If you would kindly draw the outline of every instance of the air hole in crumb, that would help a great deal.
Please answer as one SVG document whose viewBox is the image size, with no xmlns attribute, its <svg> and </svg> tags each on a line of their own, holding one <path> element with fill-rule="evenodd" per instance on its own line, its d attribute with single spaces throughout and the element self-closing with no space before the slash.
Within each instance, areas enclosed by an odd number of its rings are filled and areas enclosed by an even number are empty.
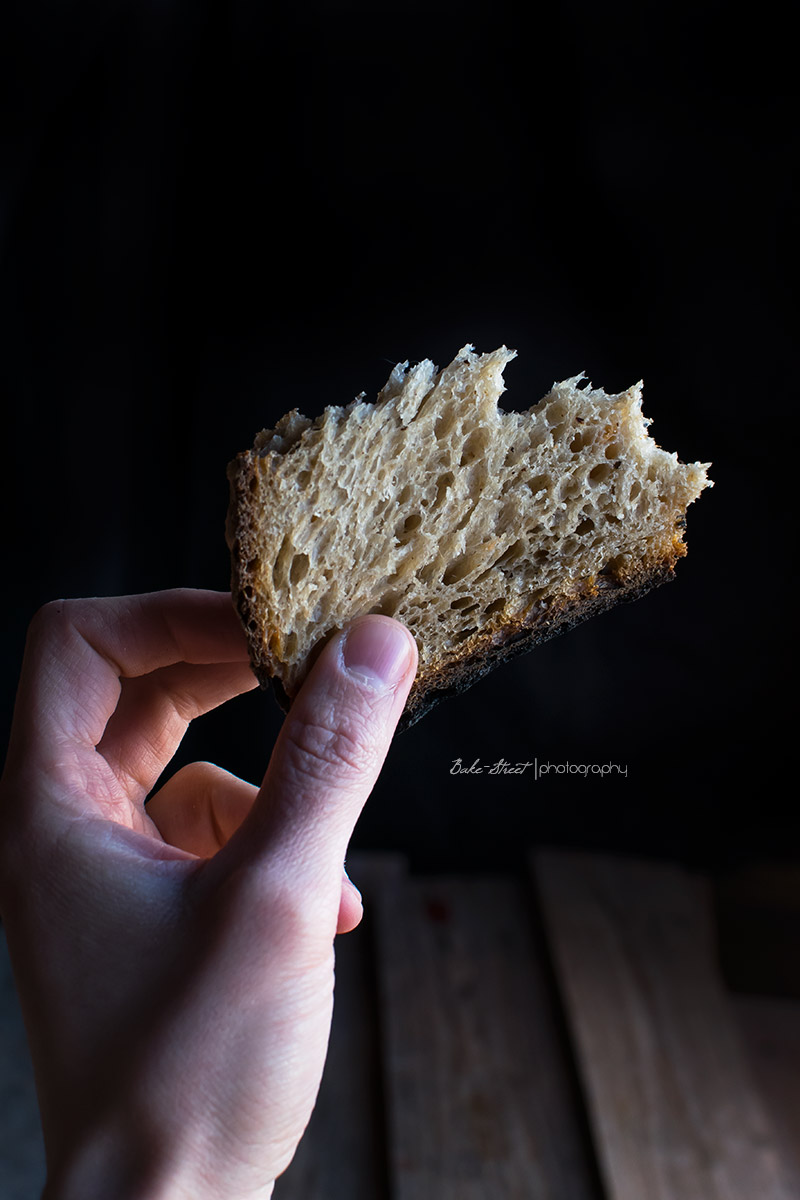
<svg viewBox="0 0 800 1200">
<path fill-rule="evenodd" d="M 434 427 L 434 436 L 439 440 L 448 438 L 452 431 L 454 423 L 454 415 L 451 410 L 446 410 L 436 421 Z"/>
<path fill-rule="evenodd" d="M 434 507 L 441 505 L 445 498 L 448 489 L 451 488 L 454 481 L 454 476 L 452 472 L 446 472 L 439 477 L 437 481 L 437 494 L 434 503 Z"/>
<path fill-rule="evenodd" d="M 494 565 L 498 568 L 502 568 L 516 561 L 524 555 L 525 549 L 525 543 L 522 539 L 518 539 L 504 551 L 502 555 L 497 559 Z"/>
<path fill-rule="evenodd" d="M 620 554 L 611 559 L 602 569 L 600 574 L 607 576 L 618 577 L 623 575 L 628 564 L 628 559 L 626 555 Z"/>
<path fill-rule="evenodd" d="M 590 431 L 578 431 L 570 443 L 570 449 L 573 453 L 577 453 L 592 441 L 592 435 Z"/>
<path fill-rule="evenodd" d="M 402 599 L 402 593 L 394 591 L 390 591 L 385 594 L 379 603 L 373 606 L 369 611 L 373 614 L 383 615 L 391 617 L 395 615 Z"/>
<path fill-rule="evenodd" d="M 613 468 L 607 463 L 600 463 L 592 469 L 588 477 L 590 483 L 594 485 L 600 484 L 606 481 L 612 473 Z"/>
<path fill-rule="evenodd" d="M 613 459 L 618 458 L 623 448 L 619 442 L 613 442 L 606 448 L 605 455 L 606 459 Z"/>
<path fill-rule="evenodd" d="M 464 445 L 459 465 L 463 466 L 471 462 L 480 457 L 484 454 L 486 445 L 486 436 L 483 430 L 479 428 L 473 431 L 469 436 Z"/>
<path fill-rule="evenodd" d="M 594 523 L 590 518 L 586 517 L 577 525 L 576 534 L 581 535 L 590 532 L 595 528 Z"/>
<path fill-rule="evenodd" d="M 309 566 L 309 557 L 303 553 L 295 555 L 292 561 L 290 572 L 290 583 L 295 584 L 300 583 L 307 573 Z"/>
<path fill-rule="evenodd" d="M 277 589 L 281 589 L 286 585 L 290 558 L 293 554 L 293 549 L 289 533 L 286 533 L 283 539 L 277 555 L 272 567 L 272 576 L 274 585 Z"/>
<path fill-rule="evenodd" d="M 499 597 L 499 598 L 491 602 L 485 609 L 486 616 L 490 616 L 501 612 L 505 609 L 507 602 L 504 597 Z"/>
<path fill-rule="evenodd" d="M 418 529 L 422 522 L 422 516 L 418 513 L 413 513 L 406 518 L 396 535 L 399 544 L 404 545 L 409 541 L 414 531 Z"/>
<path fill-rule="evenodd" d="M 450 608 L 456 610 L 460 610 L 475 606 L 475 602 L 472 596 L 461 596 L 452 601 Z"/>
<path fill-rule="evenodd" d="M 551 481 L 549 476 L 545 474 L 541 474 L 533 477 L 528 484 L 532 495 L 534 496 L 543 491 L 547 491 L 551 485 Z"/>
<path fill-rule="evenodd" d="M 567 415 L 568 409 L 568 405 L 566 401 L 560 399 L 554 401 L 549 404 L 546 410 L 546 417 L 551 427 L 557 426 L 563 423 Z"/>
<path fill-rule="evenodd" d="M 481 561 L 482 556 L 477 553 L 466 554 L 455 560 L 447 567 L 442 577 L 442 581 L 445 586 L 449 586 L 454 583 L 458 582 L 474 571 Z"/>
<path fill-rule="evenodd" d="M 461 631 L 456 634 L 454 640 L 459 643 L 464 642 L 478 632 L 478 626 L 473 626 Z"/>
</svg>

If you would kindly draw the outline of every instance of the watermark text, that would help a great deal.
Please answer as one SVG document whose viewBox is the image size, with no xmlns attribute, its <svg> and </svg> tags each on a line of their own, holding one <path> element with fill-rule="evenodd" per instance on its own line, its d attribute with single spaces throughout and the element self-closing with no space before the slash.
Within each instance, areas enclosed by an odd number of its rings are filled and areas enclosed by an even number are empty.
<svg viewBox="0 0 800 1200">
<path fill-rule="evenodd" d="M 449 773 L 453 775 L 522 775 L 530 772 L 535 780 L 548 776 L 593 776 L 604 777 L 612 775 L 627 778 L 628 765 L 610 762 L 600 763 L 554 762 L 536 759 L 528 761 L 511 762 L 502 758 L 493 763 L 483 763 L 479 758 L 468 764 L 459 757 L 452 761 Z"/>
</svg>

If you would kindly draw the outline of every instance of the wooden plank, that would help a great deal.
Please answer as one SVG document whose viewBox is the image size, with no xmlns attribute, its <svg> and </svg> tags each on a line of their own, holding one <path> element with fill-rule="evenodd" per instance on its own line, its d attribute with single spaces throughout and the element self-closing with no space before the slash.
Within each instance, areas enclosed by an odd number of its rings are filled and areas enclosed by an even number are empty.
<svg viewBox="0 0 800 1200">
<path fill-rule="evenodd" d="M 328 1054 L 318 1100 L 308 1127 L 292 1163 L 275 1185 L 275 1200 L 383 1200 L 387 1195 L 387 1175 L 372 944 L 370 896 L 383 881 L 390 881 L 406 871 L 404 860 L 392 855 L 353 856 L 348 862 L 349 875 L 365 896 L 365 917 L 358 929 L 337 939 L 334 1011 Z"/>
<path fill-rule="evenodd" d="M 510 879 L 409 879 L 384 890 L 377 899 L 377 957 L 383 1033 L 391 1195 L 396 1200 L 595 1200 L 599 1193 L 577 1095 L 571 1081 L 542 964 L 536 954 L 526 886 Z"/>
<path fill-rule="evenodd" d="M 708 890 L 705 883 L 672 866 L 582 854 L 548 852 L 536 854 L 533 861 L 556 965 L 574 1038 L 601 1166 L 610 1200 L 790 1200 L 790 1186 L 768 1114 L 749 1073 L 740 1036 L 716 967 Z"/>
<path fill-rule="evenodd" d="M 800 1002 L 767 996 L 733 996 L 732 1001 L 752 1072 L 768 1110 L 779 1142 L 782 1158 L 790 1173 L 794 1196 L 800 1197 Z"/>
</svg>

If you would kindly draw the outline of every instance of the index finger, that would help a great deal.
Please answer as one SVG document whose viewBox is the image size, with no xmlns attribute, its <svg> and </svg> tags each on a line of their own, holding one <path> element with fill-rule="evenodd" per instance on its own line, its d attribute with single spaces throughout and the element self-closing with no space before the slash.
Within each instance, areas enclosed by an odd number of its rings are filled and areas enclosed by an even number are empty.
<svg viewBox="0 0 800 1200">
<path fill-rule="evenodd" d="M 69 744 L 97 746 L 120 695 L 120 679 L 144 674 L 180 662 L 203 664 L 247 661 L 247 643 L 228 593 L 189 589 L 174 590 L 124 597 L 53 601 L 40 610 L 32 622 L 26 646 L 8 758 L 18 753 L 47 753 Z"/>
</svg>

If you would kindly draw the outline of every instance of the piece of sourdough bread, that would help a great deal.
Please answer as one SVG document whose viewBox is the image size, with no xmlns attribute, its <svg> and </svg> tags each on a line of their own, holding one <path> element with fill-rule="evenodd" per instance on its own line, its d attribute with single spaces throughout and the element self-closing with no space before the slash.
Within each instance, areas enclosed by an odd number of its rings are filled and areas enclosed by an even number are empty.
<svg viewBox="0 0 800 1200">
<path fill-rule="evenodd" d="M 641 383 L 616 396 L 589 386 L 580 375 L 558 384 L 527 414 L 499 410 L 503 370 L 515 353 L 504 348 L 480 356 L 469 345 L 440 373 L 429 360 L 396 366 L 374 404 L 360 396 L 346 407 L 329 407 L 314 421 L 293 410 L 229 465 L 231 499 L 226 532 L 232 555 L 232 594 L 249 641 L 253 668 L 263 686 L 271 681 L 284 708 L 292 701 L 322 640 L 353 618 L 366 613 L 390 614 L 411 628 L 419 648 L 419 669 L 401 724 L 411 725 L 438 700 L 471 684 L 494 666 L 624 599 L 632 599 L 672 577 L 676 560 L 686 553 L 683 531 L 686 508 L 709 484 L 706 464 L 684 465 L 650 439 L 641 410 Z"/>
</svg>

